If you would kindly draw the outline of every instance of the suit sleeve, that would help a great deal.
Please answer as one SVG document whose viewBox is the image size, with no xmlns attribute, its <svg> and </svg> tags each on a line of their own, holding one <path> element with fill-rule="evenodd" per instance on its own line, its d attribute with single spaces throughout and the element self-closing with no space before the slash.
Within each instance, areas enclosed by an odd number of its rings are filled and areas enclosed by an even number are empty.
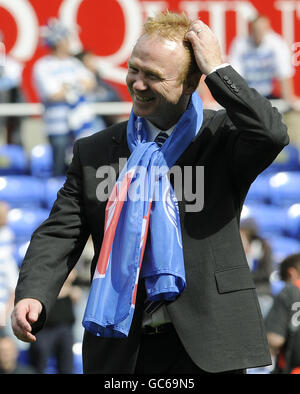
<svg viewBox="0 0 300 394">
<path fill-rule="evenodd" d="M 249 186 L 259 173 L 271 164 L 283 147 L 289 143 L 289 138 L 287 132 L 287 128 L 282 122 L 281 116 L 277 109 L 272 106 L 269 100 L 260 95 L 256 90 L 249 87 L 246 82 L 231 66 L 227 66 L 218 70 L 206 77 L 205 81 L 216 101 L 226 109 L 226 116 L 222 127 L 227 133 L 227 139 L 228 143 L 224 145 L 224 149 L 228 149 L 228 159 L 235 181 L 239 185 L 245 184 Z"/>
<path fill-rule="evenodd" d="M 79 258 L 86 243 L 89 233 L 88 227 L 86 223 L 82 198 L 82 183 L 81 168 L 79 156 L 79 141 L 74 144 L 74 153 L 72 162 L 67 173 L 67 178 L 64 186 L 60 189 L 48 219 L 33 233 L 30 244 L 20 270 L 18 283 L 16 288 L 15 303 L 24 298 L 35 298 L 42 302 L 43 306 L 43 316 L 47 315 L 52 307 L 63 284 Z"/>
</svg>

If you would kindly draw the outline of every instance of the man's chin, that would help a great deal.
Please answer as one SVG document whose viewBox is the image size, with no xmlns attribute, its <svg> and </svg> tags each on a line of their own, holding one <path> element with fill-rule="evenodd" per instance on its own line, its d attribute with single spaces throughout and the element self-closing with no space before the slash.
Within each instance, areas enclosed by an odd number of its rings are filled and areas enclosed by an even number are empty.
<svg viewBox="0 0 300 394">
<path fill-rule="evenodd" d="M 150 106 L 148 105 L 143 105 L 135 104 L 134 102 L 133 107 L 133 111 L 135 115 L 141 117 L 146 118 L 151 117 L 152 114 L 153 116 L 153 109 L 148 107 Z"/>
</svg>

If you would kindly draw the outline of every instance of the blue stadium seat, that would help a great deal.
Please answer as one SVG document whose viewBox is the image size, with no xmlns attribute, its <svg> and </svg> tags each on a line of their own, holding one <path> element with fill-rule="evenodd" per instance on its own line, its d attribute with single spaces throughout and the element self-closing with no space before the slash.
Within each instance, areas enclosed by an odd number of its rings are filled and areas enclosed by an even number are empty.
<svg viewBox="0 0 300 394">
<path fill-rule="evenodd" d="M 18 145 L 2 145 L 0 148 L 0 175 L 21 174 L 25 174 L 28 169 L 28 164 L 26 154 L 23 147 Z"/>
<path fill-rule="evenodd" d="M 26 208 L 12 208 L 8 213 L 8 225 L 10 229 L 14 232 L 16 239 L 16 243 L 25 242 L 29 240 L 34 230 L 49 216 L 49 212 L 47 209 L 39 208 L 32 209 Z"/>
<path fill-rule="evenodd" d="M 266 174 L 274 173 L 278 172 L 287 171 L 300 171 L 299 151 L 297 147 L 295 145 L 289 144 L 281 151 L 277 157 L 273 162 L 264 172 Z"/>
<path fill-rule="evenodd" d="M 40 144 L 33 147 L 30 153 L 30 171 L 33 176 L 44 178 L 48 178 L 52 176 L 53 172 L 53 151 L 51 145 L 47 144 Z"/>
<path fill-rule="evenodd" d="M 273 235 L 268 237 L 267 240 L 272 250 L 275 268 L 281 261 L 289 255 L 292 254 L 296 253 L 300 253 L 300 241 L 290 237 L 284 236 Z"/>
<path fill-rule="evenodd" d="M 57 360 L 54 356 L 50 356 L 47 361 L 46 370 L 45 368 L 44 374 L 58 374 Z M 82 357 L 81 355 L 78 355 L 73 352 L 73 374 L 83 374 Z"/>
<path fill-rule="evenodd" d="M 275 174 L 271 177 L 269 183 L 270 189 L 270 202 L 278 206 L 285 207 L 289 206 L 295 203 L 300 203 L 300 172 L 280 172 Z"/>
<path fill-rule="evenodd" d="M 285 285 L 285 282 L 283 281 L 279 280 L 277 281 L 271 281 L 271 294 L 275 297 L 277 295 L 278 295 Z"/>
<path fill-rule="evenodd" d="M 81 353 L 77 354 L 73 349 L 73 363 L 74 367 L 73 370 L 73 374 L 83 374 L 82 357 Z M 57 362 L 55 357 L 51 355 L 47 361 L 46 370 L 45 368 L 44 374 L 56 374 L 58 373 L 57 366 Z M 19 351 L 18 360 L 19 364 L 27 366 L 30 365 L 30 360 L 29 351 L 27 348 Z"/>
<path fill-rule="evenodd" d="M 270 194 L 269 187 L 269 180 L 270 176 L 260 174 L 251 185 L 246 198 L 246 203 L 268 203 Z"/>
<path fill-rule="evenodd" d="M 48 179 L 45 184 L 44 205 L 49 209 L 51 209 L 53 204 L 55 201 L 57 197 L 57 193 L 59 190 L 63 185 L 65 181 L 65 177 L 54 177 Z"/>
<path fill-rule="evenodd" d="M 270 276 L 271 292 L 272 295 L 275 296 L 282 290 L 285 285 L 285 282 L 280 279 L 279 273 L 278 269 L 275 269 L 271 274 Z"/>
<path fill-rule="evenodd" d="M 83 374 L 82 354 L 82 343 L 78 342 L 79 343 L 74 343 L 73 348 L 73 373 L 76 374 Z"/>
<path fill-rule="evenodd" d="M 56 374 L 58 373 L 57 366 L 57 361 L 55 357 L 54 356 L 50 356 L 47 361 L 46 370 L 45 368 L 44 374 Z"/>
<path fill-rule="evenodd" d="M 43 202 L 44 194 L 44 185 L 42 181 L 34 177 L 27 175 L 9 175 L 0 177 L 0 200 L 7 201 L 12 207 L 33 206 L 41 206 Z"/>
<path fill-rule="evenodd" d="M 287 226 L 286 230 L 287 234 L 288 235 L 295 238 L 300 239 L 300 203 L 297 203 L 290 206 L 287 211 Z"/>
<path fill-rule="evenodd" d="M 18 363 L 21 365 L 27 366 L 30 365 L 29 349 L 28 348 L 24 348 L 19 350 L 18 359 Z"/>
<path fill-rule="evenodd" d="M 287 215 L 286 210 L 276 206 L 264 204 L 250 204 L 248 203 L 244 205 L 241 216 L 241 222 L 246 219 L 252 218 L 256 222 L 258 229 L 259 234 L 264 237 L 270 236 L 274 234 L 280 235 L 284 235 L 285 233 L 287 222 Z"/>
</svg>

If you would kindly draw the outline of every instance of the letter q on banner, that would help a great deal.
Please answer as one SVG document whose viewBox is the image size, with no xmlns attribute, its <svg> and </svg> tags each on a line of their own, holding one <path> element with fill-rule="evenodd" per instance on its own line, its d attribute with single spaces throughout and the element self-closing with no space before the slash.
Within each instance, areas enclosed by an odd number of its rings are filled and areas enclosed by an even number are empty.
<svg viewBox="0 0 300 394">
<path fill-rule="evenodd" d="M 142 30 L 143 22 L 143 18 L 141 4 L 138 0 L 116 0 L 122 11 L 125 23 L 125 29 L 123 41 L 121 47 L 116 52 L 111 55 L 105 56 L 98 56 L 99 64 L 101 71 L 103 77 L 119 83 L 125 83 L 126 74 L 126 70 L 119 66 L 127 61 L 134 45 Z M 73 50 L 78 51 L 83 49 L 83 45 L 78 34 L 77 16 L 80 11 L 80 6 L 83 0 L 64 0 L 59 9 L 59 18 L 70 30 L 74 32 L 74 46 Z M 99 10 L 99 21 L 101 14 L 101 7 L 99 7 L 93 11 L 96 12 Z"/>
</svg>

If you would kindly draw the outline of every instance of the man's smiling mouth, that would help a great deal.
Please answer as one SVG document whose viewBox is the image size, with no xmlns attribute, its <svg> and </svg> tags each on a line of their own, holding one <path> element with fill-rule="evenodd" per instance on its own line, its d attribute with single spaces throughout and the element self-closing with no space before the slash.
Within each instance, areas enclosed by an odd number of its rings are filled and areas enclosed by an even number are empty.
<svg viewBox="0 0 300 394">
<path fill-rule="evenodd" d="M 149 102 L 155 99 L 152 97 L 146 97 L 140 96 L 135 93 L 135 97 L 137 101 L 143 102 L 147 103 L 145 102 Z"/>
</svg>

